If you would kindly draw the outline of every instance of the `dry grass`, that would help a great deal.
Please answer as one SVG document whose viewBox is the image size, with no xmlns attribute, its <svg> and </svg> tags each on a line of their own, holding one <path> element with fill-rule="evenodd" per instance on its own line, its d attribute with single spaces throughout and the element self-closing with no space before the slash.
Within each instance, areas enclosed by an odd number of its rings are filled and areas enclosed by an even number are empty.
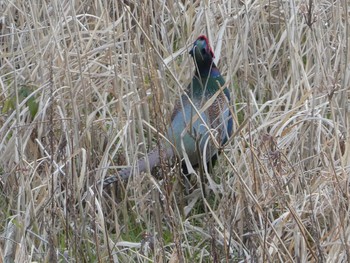
<svg viewBox="0 0 350 263">
<path fill-rule="evenodd" d="M 350 262 L 349 188 L 350 142 L 349 90 L 350 84 L 349 5 L 346 0 L 294 1 L 263 0 L 257 1 L 208 1 L 118 1 L 100 0 L 72 1 L 36 1 L 6 0 L 0 2 L 0 68 L 1 100 L 0 131 L 0 233 L 0 257 L 6 262 L 54 261 L 71 262 L 265 262 Z M 235 130 L 248 118 L 247 123 L 230 141 L 219 158 L 219 163 L 211 174 L 206 174 L 206 193 L 202 192 L 200 182 L 195 183 L 189 192 L 183 191 L 175 167 L 164 180 L 158 180 L 148 174 L 142 174 L 133 178 L 125 185 L 118 185 L 116 197 L 111 199 L 94 186 L 98 179 L 113 174 L 124 165 L 132 165 L 139 152 L 145 152 L 155 144 L 157 136 L 151 129 L 164 130 L 175 99 L 191 78 L 193 66 L 187 50 L 198 35 L 204 33 L 208 35 L 214 47 L 218 64 L 230 87 L 235 115 Z"/>
</svg>

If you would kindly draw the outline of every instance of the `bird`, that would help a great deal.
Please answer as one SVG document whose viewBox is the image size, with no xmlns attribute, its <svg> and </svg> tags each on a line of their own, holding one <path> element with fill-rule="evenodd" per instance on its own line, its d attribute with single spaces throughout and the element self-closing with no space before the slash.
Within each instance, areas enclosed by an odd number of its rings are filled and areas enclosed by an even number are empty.
<svg viewBox="0 0 350 263">
<path fill-rule="evenodd" d="M 136 163 L 136 170 L 140 173 L 160 165 L 162 160 L 170 160 L 177 156 L 181 159 L 187 161 L 185 168 L 189 165 L 188 162 L 194 167 L 199 165 L 206 160 L 215 159 L 218 153 L 218 148 L 213 142 L 210 134 L 214 135 L 220 146 L 224 145 L 232 134 L 233 124 L 232 115 L 229 107 L 230 99 L 230 93 L 220 72 L 214 61 L 215 56 L 208 39 L 205 35 L 200 35 L 194 42 L 192 47 L 189 52 L 194 62 L 195 68 L 193 77 L 186 90 L 176 101 L 171 117 L 171 121 L 169 126 L 166 130 L 165 135 L 157 147 L 148 153 L 147 157 L 140 158 Z M 103 188 L 120 180 L 126 180 L 136 172 L 131 166 L 120 170 L 116 175 L 108 177 L 103 180 Z"/>
</svg>

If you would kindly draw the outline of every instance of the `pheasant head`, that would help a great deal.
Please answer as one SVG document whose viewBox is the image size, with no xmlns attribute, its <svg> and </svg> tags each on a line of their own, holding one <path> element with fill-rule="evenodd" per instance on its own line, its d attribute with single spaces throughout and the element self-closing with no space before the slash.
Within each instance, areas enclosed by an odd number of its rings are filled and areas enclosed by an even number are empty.
<svg viewBox="0 0 350 263">
<path fill-rule="evenodd" d="M 192 48 L 189 53 L 193 58 L 195 63 L 196 69 L 196 75 L 201 75 L 201 76 L 209 74 L 212 68 L 216 68 L 216 67 L 213 61 L 214 57 L 214 53 L 209 43 L 208 38 L 204 35 L 202 35 L 198 37 L 194 43 Z"/>
</svg>

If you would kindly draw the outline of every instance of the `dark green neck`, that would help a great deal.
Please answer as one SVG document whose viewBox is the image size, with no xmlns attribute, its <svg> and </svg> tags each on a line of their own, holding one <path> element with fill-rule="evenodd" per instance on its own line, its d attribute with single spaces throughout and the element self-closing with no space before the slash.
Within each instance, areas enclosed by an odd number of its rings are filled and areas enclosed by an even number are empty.
<svg viewBox="0 0 350 263">
<path fill-rule="evenodd" d="M 219 74 L 210 74 L 210 76 L 198 76 L 198 74 L 197 74 L 193 77 L 190 89 L 193 94 L 193 95 L 198 96 L 208 95 L 212 95 L 215 93 L 224 85 L 225 81 L 221 75 L 220 76 L 220 72 L 217 73 Z"/>
<path fill-rule="evenodd" d="M 201 78 L 213 77 L 217 77 L 221 75 L 220 72 L 216 66 L 214 62 L 210 62 L 212 63 L 200 63 L 196 64 L 196 70 L 195 74 L 198 78 L 199 75 Z"/>
</svg>

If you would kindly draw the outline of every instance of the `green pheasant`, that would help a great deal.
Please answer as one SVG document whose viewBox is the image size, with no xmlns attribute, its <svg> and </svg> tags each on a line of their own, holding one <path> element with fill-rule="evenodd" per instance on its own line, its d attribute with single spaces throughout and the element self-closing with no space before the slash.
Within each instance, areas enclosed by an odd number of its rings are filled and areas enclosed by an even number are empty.
<svg viewBox="0 0 350 263">
<path fill-rule="evenodd" d="M 228 90 L 224 85 L 225 81 L 214 62 L 214 53 L 210 46 L 206 36 L 202 35 L 198 37 L 189 53 L 193 58 L 195 66 L 195 72 L 191 82 L 188 86 L 186 91 L 176 102 L 172 115 L 170 124 L 165 135 L 168 140 L 162 140 L 160 144 L 160 148 L 156 148 L 148 153 L 147 157 L 139 159 L 135 165 L 135 169 L 130 167 L 120 170 L 117 175 L 106 178 L 103 183 L 104 187 L 118 181 L 118 177 L 125 180 L 133 175 L 147 170 L 147 166 L 151 169 L 160 164 L 161 159 L 168 160 L 176 156 L 182 159 L 188 160 L 192 166 L 196 166 L 209 160 L 216 157 L 218 150 L 210 138 L 210 132 L 216 135 L 216 139 L 220 145 L 224 144 L 231 135 L 233 123 L 231 114 L 229 108 L 230 95 Z"/>
</svg>

